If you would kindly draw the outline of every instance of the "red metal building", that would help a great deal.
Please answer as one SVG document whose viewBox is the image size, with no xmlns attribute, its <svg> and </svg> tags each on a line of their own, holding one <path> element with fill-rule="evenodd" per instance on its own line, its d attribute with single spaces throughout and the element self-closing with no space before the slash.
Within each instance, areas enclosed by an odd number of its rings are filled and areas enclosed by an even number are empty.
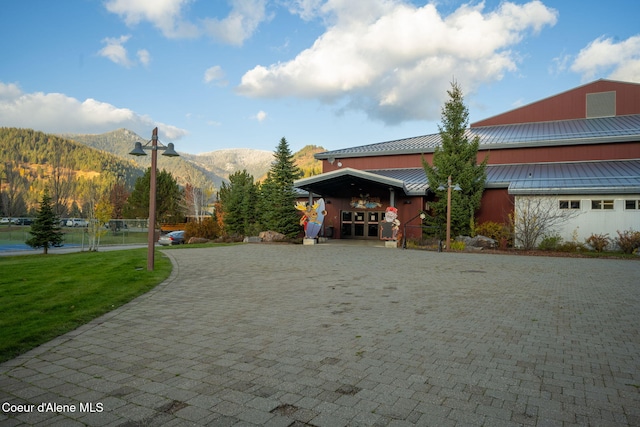
<svg viewBox="0 0 640 427">
<path fill-rule="evenodd" d="M 480 137 L 479 162 L 488 155 L 487 180 L 480 210 L 477 214 L 477 224 L 485 221 L 506 222 L 507 215 L 513 211 L 515 197 L 532 195 L 565 196 L 583 199 L 586 213 L 591 198 L 600 196 L 620 200 L 624 224 L 640 230 L 640 114 L 640 84 L 599 80 L 472 124 L 468 130 L 469 137 Z M 410 138 L 324 152 L 316 155 L 323 163 L 323 174 L 296 181 L 296 188 L 325 198 L 327 205 L 326 228 L 331 227 L 331 237 L 373 239 L 379 235 L 377 226 L 387 206 L 397 206 L 401 223 L 415 220 L 427 203 L 428 185 L 422 166 L 423 156 L 430 164 L 434 150 L 440 143 L 440 134 L 432 134 Z M 410 229 L 407 234 L 419 234 L 419 229 Z M 631 209 L 634 200 L 637 208 Z"/>
</svg>

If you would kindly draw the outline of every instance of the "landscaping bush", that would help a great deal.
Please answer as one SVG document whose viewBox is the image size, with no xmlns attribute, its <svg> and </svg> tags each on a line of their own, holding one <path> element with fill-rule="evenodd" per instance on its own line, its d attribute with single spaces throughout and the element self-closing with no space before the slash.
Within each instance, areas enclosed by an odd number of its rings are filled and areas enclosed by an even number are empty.
<svg viewBox="0 0 640 427">
<path fill-rule="evenodd" d="M 190 222 L 185 225 L 185 241 L 187 241 L 192 237 L 204 238 L 211 240 L 215 239 L 220 236 L 220 229 L 217 223 L 210 218 L 205 218 L 198 222 Z"/>
<path fill-rule="evenodd" d="M 618 236 L 616 243 L 623 252 L 627 254 L 631 254 L 640 247 L 640 231 L 626 230 L 622 232 L 618 230 L 617 232 Z"/>
<path fill-rule="evenodd" d="M 562 243 L 562 237 L 556 234 L 555 235 L 544 236 L 542 240 L 538 246 L 538 249 L 545 251 L 554 251 L 558 249 Z"/>
<path fill-rule="evenodd" d="M 450 245 L 450 249 L 453 251 L 464 251 L 465 249 L 465 245 L 464 241 L 461 241 L 457 240 L 455 241 L 451 241 Z"/>
<path fill-rule="evenodd" d="M 593 234 L 585 240 L 587 244 L 593 248 L 597 252 L 602 252 L 610 245 L 611 241 L 608 234 Z"/>
<path fill-rule="evenodd" d="M 583 251 L 586 249 L 584 245 L 575 241 L 570 241 L 572 242 L 564 242 L 557 246 L 556 251 L 570 253 Z"/>
<path fill-rule="evenodd" d="M 476 235 L 480 235 L 488 237 L 500 242 L 504 240 L 510 240 L 512 235 L 510 228 L 507 224 L 494 222 L 492 221 L 488 221 L 483 223 L 476 226 L 475 231 Z"/>
</svg>

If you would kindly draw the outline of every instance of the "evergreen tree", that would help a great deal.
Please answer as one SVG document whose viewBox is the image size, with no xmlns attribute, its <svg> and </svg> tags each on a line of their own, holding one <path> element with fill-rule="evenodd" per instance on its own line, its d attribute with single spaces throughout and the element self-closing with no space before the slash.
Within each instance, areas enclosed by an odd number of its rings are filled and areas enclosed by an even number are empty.
<svg viewBox="0 0 640 427">
<path fill-rule="evenodd" d="M 262 225 L 265 229 L 279 232 L 289 237 L 295 237 L 301 230 L 299 223 L 299 216 L 295 208 L 296 195 L 293 184 L 295 180 L 301 177 L 301 172 L 294 162 L 292 153 L 285 138 L 283 136 L 274 154 L 274 161 L 260 190 L 260 199 L 259 208 Z"/>
<path fill-rule="evenodd" d="M 169 222 L 171 223 L 180 222 L 185 218 L 180 203 L 182 199 L 182 193 L 174 177 L 168 172 L 163 170 L 156 173 L 156 212 L 157 220 L 161 223 Z M 133 191 L 130 195 L 124 208 L 124 216 L 131 218 L 148 218 L 149 208 L 150 178 L 151 168 L 148 168 L 144 175 L 136 180 Z"/>
<path fill-rule="evenodd" d="M 465 104 L 461 89 L 456 82 L 451 82 L 451 89 L 447 91 L 449 98 L 442 110 L 442 124 L 438 126 L 442 145 L 436 148 L 433 157 L 433 165 L 429 165 L 423 157 L 423 166 L 428 179 L 429 187 L 436 192 L 437 198 L 435 202 L 429 203 L 435 212 L 437 224 L 446 225 L 447 195 L 447 189 L 437 190 L 442 184 L 446 188 L 448 176 L 452 176 L 452 185 L 458 184 L 463 191 L 452 191 L 451 214 L 451 231 L 453 236 L 462 234 L 469 235 L 472 231 L 475 212 L 479 209 L 486 178 L 486 171 L 487 157 L 481 164 L 477 164 L 477 155 L 479 147 L 479 136 L 469 140 L 467 132 L 469 112 Z"/>
<path fill-rule="evenodd" d="M 257 210 L 257 187 L 252 176 L 245 170 L 233 173 L 229 177 L 229 183 L 222 183 L 221 188 L 218 194 L 219 206 L 216 213 L 223 216 L 224 232 L 231 235 L 247 235 L 256 233 Z"/>
<path fill-rule="evenodd" d="M 34 248 L 43 248 L 43 253 L 47 255 L 49 247 L 60 246 L 63 241 L 63 236 L 59 222 L 61 222 L 53 210 L 51 198 L 48 193 L 48 189 L 45 189 L 38 212 L 29 232 L 33 236 L 25 242 L 26 244 Z"/>
</svg>

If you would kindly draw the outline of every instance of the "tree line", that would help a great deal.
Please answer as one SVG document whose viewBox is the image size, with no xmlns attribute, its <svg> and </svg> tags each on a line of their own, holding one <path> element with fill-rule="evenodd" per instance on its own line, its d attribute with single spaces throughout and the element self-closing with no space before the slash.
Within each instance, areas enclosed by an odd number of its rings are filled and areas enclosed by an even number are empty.
<svg viewBox="0 0 640 427">
<path fill-rule="evenodd" d="M 293 183 L 303 174 L 295 164 L 286 139 L 282 138 L 274 154 L 275 159 L 263 183 L 254 182 L 253 177 L 244 170 L 231 175 L 229 183 L 224 183 L 218 193 L 214 213 L 209 213 L 204 209 L 211 201 L 213 192 L 209 189 L 188 185 L 180 187 L 175 177 L 165 170 L 156 172 L 156 214 L 158 223 L 182 223 L 187 215 L 193 217 L 196 223 L 207 221 L 221 225 L 213 231 L 233 235 L 257 234 L 261 229 L 277 231 L 291 238 L 300 232 L 299 218 L 294 207 L 297 196 Z M 107 192 L 93 185 L 88 210 L 91 247 L 97 249 L 104 225 L 112 218 L 146 218 L 148 214 L 151 170 L 149 169 L 137 179 L 130 193 L 122 182 L 117 182 Z M 45 251 L 61 242 L 61 232 L 53 198 L 49 195 L 53 182 L 43 190 L 30 238 L 27 243 L 34 247 L 43 247 Z M 200 236 L 210 238 L 215 236 Z"/>
<path fill-rule="evenodd" d="M 94 149 L 64 138 L 28 129 L 10 128 L 2 127 L 0 131 L 0 214 L 7 217 L 34 216 L 44 189 L 49 188 L 53 210 L 58 216 L 86 217 L 86 212 L 90 207 L 91 199 L 96 192 L 105 192 L 119 182 L 129 187 L 136 178 L 143 174 L 143 170 L 130 161 L 126 161 L 108 153 Z"/>
</svg>

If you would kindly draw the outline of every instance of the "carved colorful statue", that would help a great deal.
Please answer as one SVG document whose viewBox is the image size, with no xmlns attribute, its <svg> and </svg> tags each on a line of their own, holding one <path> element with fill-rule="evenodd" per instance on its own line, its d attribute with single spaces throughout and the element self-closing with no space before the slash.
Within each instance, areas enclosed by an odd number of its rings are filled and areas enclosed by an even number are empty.
<svg viewBox="0 0 640 427">
<path fill-rule="evenodd" d="M 320 197 L 314 204 L 310 206 L 305 202 L 297 202 L 295 206 L 297 210 L 303 211 L 303 215 L 300 220 L 300 225 L 303 225 L 305 232 L 305 237 L 308 238 L 313 239 L 317 237 L 320 231 L 326 213 L 324 200 Z"/>
<path fill-rule="evenodd" d="M 385 219 L 380 224 L 380 240 L 397 240 L 397 238 L 400 222 L 397 218 L 398 216 L 398 212 L 397 208 L 393 207 L 387 207 L 385 213 Z"/>
</svg>

